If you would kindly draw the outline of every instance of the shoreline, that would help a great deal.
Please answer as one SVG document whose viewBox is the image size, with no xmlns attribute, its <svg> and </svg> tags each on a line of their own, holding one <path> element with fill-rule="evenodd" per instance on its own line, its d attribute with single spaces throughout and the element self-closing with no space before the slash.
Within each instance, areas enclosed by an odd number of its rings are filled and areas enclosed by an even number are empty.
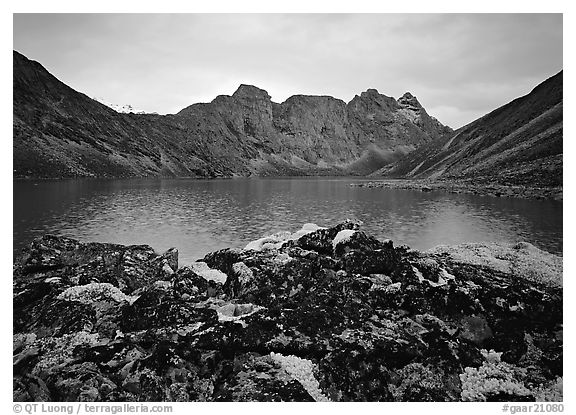
<svg viewBox="0 0 576 415">
<path fill-rule="evenodd" d="M 502 197 L 543 200 L 563 201 L 563 187 L 542 187 L 512 186 L 496 184 L 476 184 L 458 181 L 443 181 L 421 180 L 397 179 L 374 179 L 367 182 L 355 183 L 350 185 L 354 187 L 395 189 L 402 190 L 419 190 L 425 192 L 436 191 L 440 191 L 457 194 L 473 194 L 481 196 Z"/>
<path fill-rule="evenodd" d="M 417 190 L 425 192 L 434 191 L 441 191 L 456 194 L 473 194 L 481 196 L 519 198 L 538 200 L 546 200 L 563 201 L 563 186 L 555 187 L 541 187 L 515 186 L 495 184 L 476 184 L 459 181 L 436 181 L 424 179 L 374 179 L 369 176 L 347 175 L 297 175 L 279 176 L 251 175 L 249 176 L 225 176 L 209 177 L 187 176 L 151 176 L 111 177 L 92 177 L 88 176 L 76 177 L 46 178 L 20 177 L 13 177 L 13 181 L 23 182 L 44 181 L 70 181 L 81 180 L 96 181 L 101 180 L 105 181 L 122 180 L 194 180 L 203 181 L 255 179 L 314 179 L 339 178 L 357 180 L 359 183 L 350 183 L 351 187 L 380 188 L 406 190 Z"/>
</svg>

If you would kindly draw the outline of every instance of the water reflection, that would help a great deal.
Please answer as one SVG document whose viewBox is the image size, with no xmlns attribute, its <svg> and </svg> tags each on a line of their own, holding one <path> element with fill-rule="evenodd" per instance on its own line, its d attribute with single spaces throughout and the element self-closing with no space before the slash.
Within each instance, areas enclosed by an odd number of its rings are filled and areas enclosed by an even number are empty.
<svg viewBox="0 0 576 415">
<path fill-rule="evenodd" d="M 562 202 L 536 201 L 429 192 L 349 187 L 359 179 L 307 179 L 170 180 L 77 180 L 32 182 L 14 181 L 14 247 L 17 251 L 37 236 L 48 232 L 89 241 L 150 244 L 159 251 L 175 246 L 180 250 L 180 263 L 187 263 L 199 258 L 208 252 L 230 246 L 242 247 L 249 241 L 265 234 L 285 230 L 296 230 L 305 222 L 329 225 L 348 217 L 360 219 L 365 223 L 365 229 L 379 237 L 392 239 L 398 244 L 406 244 L 417 249 L 426 249 L 441 244 L 483 241 L 515 242 L 522 239 L 554 253 L 562 253 Z"/>
</svg>

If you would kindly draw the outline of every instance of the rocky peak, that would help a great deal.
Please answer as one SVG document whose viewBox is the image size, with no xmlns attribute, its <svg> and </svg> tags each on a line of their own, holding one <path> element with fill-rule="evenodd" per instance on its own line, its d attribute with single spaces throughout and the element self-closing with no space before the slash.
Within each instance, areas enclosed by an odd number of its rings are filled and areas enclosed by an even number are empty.
<svg viewBox="0 0 576 415">
<path fill-rule="evenodd" d="M 398 108 L 398 104 L 394 98 L 381 94 L 376 90 L 376 89 L 370 88 L 372 89 L 368 89 L 359 96 L 356 95 L 350 103 L 353 107 L 358 108 L 359 103 L 360 106 L 371 111 L 377 111 L 379 112 L 383 110 L 386 112 L 395 110 Z"/>
<path fill-rule="evenodd" d="M 415 96 L 413 96 L 410 92 L 406 92 L 403 96 L 398 99 L 397 101 L 402 107 L 414 109 L 421 109 L 423 108 Z"/>
<path fill-rule="evenodd" d="M 361 93 L 361 97 L 376 97 L 380 96 L 380 94 L 377 89 L 371 88 L 370 88 L 363 92 Z"/>
<path fill-rule="evenodd" d="M 267 91 L 251 85 L 241 84 L 232 96 L 233 100 L 240 104 L 240 110 L 233 115 L 229 121 L 230 125 L 235 125 L 236 131 L 243 131 L 247 136 L 256 137 L 268 137 L 273 135 L 272 124 L 273 110 L 271 98 Z M 229 112 L 229 108 L 226 106 L 221 109 L 225 112 Z"/>
<path fill-rule="evenodd" d="M 270 95 L 264 90 L 257 87 L 251 85 L 241 84 L 232 96 L 235 98 L 243 100 L 263 100 L 270 101 L 271 99 Z"/>
</svg>

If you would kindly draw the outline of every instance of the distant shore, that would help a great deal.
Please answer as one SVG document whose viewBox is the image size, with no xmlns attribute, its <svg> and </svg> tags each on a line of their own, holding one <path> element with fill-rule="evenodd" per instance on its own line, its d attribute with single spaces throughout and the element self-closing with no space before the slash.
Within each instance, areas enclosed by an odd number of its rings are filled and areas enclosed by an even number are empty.
<svg viewBox="0 0 576 415">
<path fill-rule="evenodd" d="M 380 179 L 366 182 L 353 183 L 351 186 L 357 187 L 399 189 L 427 191 L 444 191 L 452 193 L 466 193 L 484 196 L 501 197 L 512 197 L 530 199 L 545 199 L 563 201 L 563 187 L 539 187 L 517 186 L 511 186 L 496 184 L 476 184 L 467 182 L 449 181 L 414 180 L 398 179 Z"/>
<path fill-rule="evenodd" d="M 355 187 L 378 188 L 429 191 L 443 191 L 451 193 L 464 193 L 496 197 L 512 197 L 528 199 L 554 200 L 563 201 L 563 186 L 553 187 L 539 187 L 531 186 L 471 183 L 460 181 L 443 181 L 396 179 L 377 179 L 366 181 L 367 176 L 345 175 L 318 175 L 314 176 L 306 175 L 269 176 L 265 175 L 261 176 L 254 175 L 248 176 L 224 176 L 142 176 L 120 177 L 92 177 L 88 176 L 70 177 L 12 177 L 16 181 L 48 181 L 71 180 L 125 180 L 156 179 L 160 180 L 173 179 L 213 180 L 232 179 L 261 178 L 308 178 L 345 177 L 358 179 L 358 183 L 353 183 L 349 186 Z"/>
</svg>

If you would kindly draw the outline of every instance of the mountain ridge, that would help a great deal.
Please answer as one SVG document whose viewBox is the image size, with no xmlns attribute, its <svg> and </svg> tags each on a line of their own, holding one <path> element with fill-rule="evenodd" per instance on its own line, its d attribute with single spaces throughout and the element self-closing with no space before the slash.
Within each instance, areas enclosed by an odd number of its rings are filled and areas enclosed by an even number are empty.
<svg viewBox="0 0 576 415">
<path fill-rule="evenodd" d="M 193 104 L 174 114 L 121 114 L 71 88 L 53 76 L 41 65 L 14 51 L 14 177 L 220 177 L 270 175 L 366 174 L 433 139 L 449 134 L 453 131 L 428 115 L 424 108 L 407 105 L 370 89 L 354 97 L 348 104 L 336 98 L 325 96 L 295 95 L 280 104 L 273 102 L 266 91 L 254 86 L 243 84 L 231 95 L 218 95 L 212 102 Z"/>
</svg>

